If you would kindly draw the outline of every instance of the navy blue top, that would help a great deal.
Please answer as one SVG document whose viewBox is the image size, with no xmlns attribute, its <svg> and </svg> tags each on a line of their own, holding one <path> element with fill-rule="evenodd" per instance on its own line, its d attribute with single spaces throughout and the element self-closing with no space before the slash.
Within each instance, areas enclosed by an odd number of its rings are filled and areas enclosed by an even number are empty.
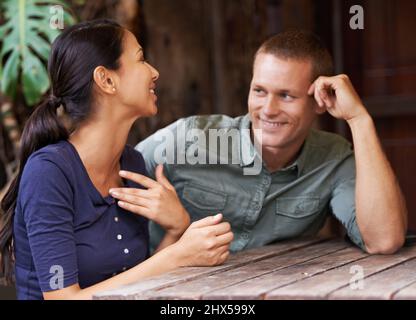
<svg viewBox="0 0 416 320">
<path fill-rule="evenodd" d="M 148 237 L 148 222 L 145 218 L 124 210 L 118 206 L 111 196 L 103 198 L 94 186 L 74 146 L 67 141 L 61 141 L 56 144 L 47 146 L 31 155 L 25 166 L 20 184 L 14 220 L 15 268 L 17 295 L 18 299 L 43 299 L 42 292 L 52 291 L 78 283 L 82 289 L 93 285 L 134 266 L 147 258 L 149 254 Z M 131 147 L 126 145 L 120 160 L 121 169 L 146 174 L 142 155 Z M 131 181 L 123 181 L 125 186 L 139 188 L 143 188 Z"/>
</svg>

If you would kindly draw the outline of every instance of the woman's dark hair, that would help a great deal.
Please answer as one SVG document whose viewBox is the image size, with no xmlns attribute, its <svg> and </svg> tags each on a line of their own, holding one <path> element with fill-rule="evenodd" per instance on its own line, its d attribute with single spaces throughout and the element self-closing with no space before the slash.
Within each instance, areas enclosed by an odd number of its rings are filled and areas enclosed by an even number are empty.
<svg viewBox="0 0 416 320">
<path fill-rule="evenodd" d="M 48 70 L 51 83 L 51 95 L 35 109 L 25 125 L 21 140 L 21 146 L 19 158 L 19 168 L 16 176 L 12 182 L 1 203 L 0 232 L 0 253 L 1 257 L 0 272 L 5 276 L 8 283 L 13 283 L 14 248 L 13 243 L 13 223 L 20 181 L 26 163 L 31 154 L 45 146 L 56 143 L 69 137 L 69 132 L 59 120 L 57 114 L 57 110 L 61 105 L 75 126 L 85 119 L 90 113 L 92 99 L 93 77 L 94 69 L 99 66 L 103 66 L 111 70 L 117 70 L 119 66 L 119 59 L 122 53 L 123 28 L 115 22 L 105 19 L 80 23 L 65 29 L 53 42 L 48 63 Z"/>
</svg>

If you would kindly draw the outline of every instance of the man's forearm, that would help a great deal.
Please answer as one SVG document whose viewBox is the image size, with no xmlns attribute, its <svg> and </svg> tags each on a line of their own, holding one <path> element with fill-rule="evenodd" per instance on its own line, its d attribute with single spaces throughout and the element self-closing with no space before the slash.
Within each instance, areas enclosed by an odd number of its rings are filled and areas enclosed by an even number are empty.
<svg viewBox="0 0 416 320">
<path fill-rule="evenodd" d="M 407 228 L 407 211 L 405 201 L 394 173 L 384 153 L 377 135 L 373 121 L 369 115 L 366 114 L 356 118 L 349 120 L 348 123 L 351 129 L 353 138 L 356 162 L 356 209 L 357 223 L 368 251 L 371 253 L 393 253 L 402 246 Z"/>
</svg>

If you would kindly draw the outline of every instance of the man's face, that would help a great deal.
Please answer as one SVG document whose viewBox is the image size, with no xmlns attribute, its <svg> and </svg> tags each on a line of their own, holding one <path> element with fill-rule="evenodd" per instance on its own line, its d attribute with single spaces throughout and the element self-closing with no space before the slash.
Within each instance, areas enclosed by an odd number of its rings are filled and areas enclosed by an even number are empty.
<svg viewBox="0 0 416 320">
<path fill-rule="evenodd" d="M 255 60 L 253 74 L 248 101 L 249 111 L 252 122 L 252 129 L 261 129 L 262 131 L 262 139 L 260 140 L 259 134 L 254 130 L 254 137 L 257 141 L 262 143 L 263 148 L 272 149 L 284 149 L 298 143 L 303 143 L 315 119 L 318 109 L 314 99 L 307 94 L 308 90 L 312 82 L 311 76 L 312 72 L 312 66 L 310 61 L 305 61 L 290 59 L 285 60 L 266 53 L 260 53 Z"/>
</svg>

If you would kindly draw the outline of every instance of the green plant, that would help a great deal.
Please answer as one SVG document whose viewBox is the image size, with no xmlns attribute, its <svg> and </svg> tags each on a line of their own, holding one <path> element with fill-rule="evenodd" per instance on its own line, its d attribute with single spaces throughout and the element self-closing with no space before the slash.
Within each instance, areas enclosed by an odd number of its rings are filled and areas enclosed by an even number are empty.
<svg viewBox="0 0 416 320">
<path fill-rule="evenodd" d="M 42 96 L 49 88 L 50 84 L 46 68 L 46 64 L 50 51 L 50 45 L 58 34 L 60 33 L 60 29 L 55 29 L 50 26 L 50 22 L 53 17 L 53 10 L 51 13 L 51 6 L 58 5 L 62 6 L 63 19 L 64 25 L 69 25 L 74 23 L 74 18 L 69 12 L 68 4 L 61 0 L 2 0 L 0 4 L 0 8 L 3 13 L 3 18 L 5 22 L 0 28 L 0 41 L 1 45 L 0 56 L 0 79 L 1 83 L 0 90 L 5 96 L 15 99 L 18 87 L 20 86 L 27 105 L 31 106 L 37 104 L 40 100 Z"/>
</svg>

